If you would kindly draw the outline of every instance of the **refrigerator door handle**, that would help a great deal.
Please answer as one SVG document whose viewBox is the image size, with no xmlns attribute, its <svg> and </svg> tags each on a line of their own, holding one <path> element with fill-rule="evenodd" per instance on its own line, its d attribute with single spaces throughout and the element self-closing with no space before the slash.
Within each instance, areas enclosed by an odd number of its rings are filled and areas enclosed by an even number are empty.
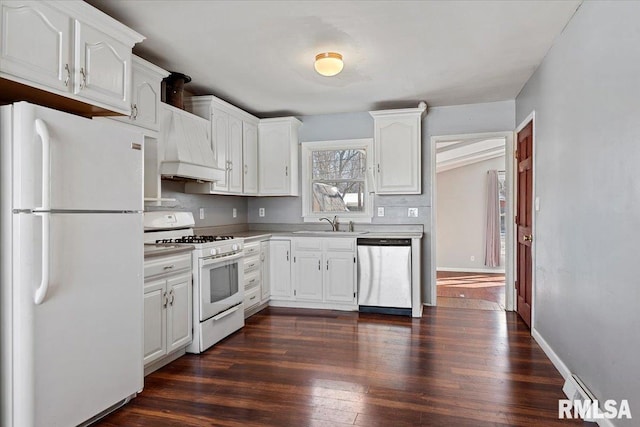
<svg viewBox="0 0 640 427">
<path fill-rule="evenodd" d="M 46 212 L 40 212 L 35 214 L 42 217 L 42 249 L 41 272 L 41 282 L 35 293 L 34 302 L 36 305 L 40 305 L 44 300 L 47 294 L 49 285 L 49 259 L 50 237 L 50 213 Z"/>
<path fill-rule="evenodd" d="M 35 129 L 42 142 L 42 190 L 41 188 L 42 196 L 42 206 L 38 210 L 46 211 L 50 209 L 50 138 L 47 126 L 44 121 L 40 119 L 35 119 Z"/>
</svg>

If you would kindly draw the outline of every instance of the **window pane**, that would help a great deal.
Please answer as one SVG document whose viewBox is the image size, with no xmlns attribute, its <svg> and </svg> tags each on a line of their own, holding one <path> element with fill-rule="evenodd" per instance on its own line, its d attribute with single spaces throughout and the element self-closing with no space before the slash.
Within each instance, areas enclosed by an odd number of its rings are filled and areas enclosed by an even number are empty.
<svg viewBox="0 0 640 427">
<path fill-rule="evenodd" d="M 312 180 L 321 180 L 326 181 L 348 179 L 364 179 L 364 175 L 366 163 L 366 156 L 364 150 L 348 149 L 350 150 L 333 150 L 313 151 L 311 155 L 312 157 Z"/>
<path fill-rule="evenodd" d="M 338 181 L 328 182 L 312 182 L 313 191 L 312 208 L 313 213 L 332 212 L 360 212 L 364 211 L 364 181 Z"/>
</svg>

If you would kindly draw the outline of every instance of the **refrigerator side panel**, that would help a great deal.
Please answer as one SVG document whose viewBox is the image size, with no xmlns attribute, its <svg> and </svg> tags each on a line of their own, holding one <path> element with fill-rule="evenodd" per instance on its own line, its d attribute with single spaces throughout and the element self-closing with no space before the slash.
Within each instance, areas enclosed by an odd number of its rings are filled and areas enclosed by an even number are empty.
<svg viewBox="0 0 640 427">
<path fill-rule="evenodd" d="M 43 207 L 43 199 L 48 195 L 50 199 L 49 209 L 119 211 L 141 211 L 143 207 L 142 183 L 143 173 L 142 134 L 106 121 L 97 121 L 22 102 L 14 104 L 16 135 L 14 146 L 14 162 L 16 166 L 14 186 L 14 207 L 18 209 L 31 209 Z"/>
<path fill-rule="evenodd" d="M 11 157 L 12 119 L 11 106 L 2 106 L 0 110 L 0 252 L 0 425 L 7 426 L 12 426 L 12 360 L 11 355 L 12 323 L 12 270 L 11 266 L 12 260 L 11 221 L 12 217 L 11 208 Z"/>
<path fill-rule="evenodd" d="M 15 278 L 19 295 L 16 299 L 20 314 L 16 318 L 14 346 L 15 373 L 15 400 L 21 403 L 15 406 L 17 425 L 51 426 L 56 425 L 77 425 L 142 389 L 143 385 L 142 313 L 143 301 L 143 251 L 142 214 L 51 214 L 50 219 L 50 269 L 47 278 L 49 285 L 48 291 L 41 305 L 34 305 L 34 294 L 42 279 L 40 249 L 43 215 L 17 214 L 14 241 L 20 241 L 19 252 L 14 261 L 14 271 L 22 273 Z"/>
</svg>

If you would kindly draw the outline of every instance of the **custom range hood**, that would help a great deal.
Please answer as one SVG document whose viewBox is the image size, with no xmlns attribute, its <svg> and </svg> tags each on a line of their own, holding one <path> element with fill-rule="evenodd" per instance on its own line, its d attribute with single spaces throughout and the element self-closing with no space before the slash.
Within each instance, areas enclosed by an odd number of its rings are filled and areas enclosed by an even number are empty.
<svg viewBox="0 0 640 427">
<path fill-rule="evenodd" d="M 164 158 L 160 165 L 161 178 L 203 182 L 213 182 L 225 179 L 225 170 L 214 167 L 216 160 L 210 142 L 210 122 L 183 110 L 165 104 L 161 104 L 162 137 L 165 145 L 164 150 Z"/>
</svg>

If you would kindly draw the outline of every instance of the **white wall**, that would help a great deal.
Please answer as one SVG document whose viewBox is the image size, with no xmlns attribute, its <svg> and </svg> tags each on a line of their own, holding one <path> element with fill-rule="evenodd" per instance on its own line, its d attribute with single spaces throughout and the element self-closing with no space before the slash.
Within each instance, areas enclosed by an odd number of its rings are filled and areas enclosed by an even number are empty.
<svg viewBox="0 0 640 427">
<path fill-rule="evenodd" d="M 640 228 L 640 2 L 584 2 L 516 100 L 517 119 L 520 123 L 535 109 L 535 193 L 540 199 L 540 211 L 536 214 L 534 235 L 535 253 L 534 327 L 571 371 L 579 376 L 601 401 L 607 399 L 629 399 L 634 420 L 616 420 L 615 425 L 637 425 L 640 418 L 640 289 L 638 237 Z"/>
<path fill-rule="evenodd" d="M 459 271 L 504 271 L 504 264 L 498 267 L 487 267 L 484 263 L 485 243 L 487 188 L 487 170 L 505 170 L 505 155 L 500 157 L 479 162 L 441 172 L 436 174 L 437 196 L 436 208 L 437 212 L 436 255 L 437 269 L 451 269 Z M 472 255 L 475 259 L 471 260 Z"/>
</svg>

